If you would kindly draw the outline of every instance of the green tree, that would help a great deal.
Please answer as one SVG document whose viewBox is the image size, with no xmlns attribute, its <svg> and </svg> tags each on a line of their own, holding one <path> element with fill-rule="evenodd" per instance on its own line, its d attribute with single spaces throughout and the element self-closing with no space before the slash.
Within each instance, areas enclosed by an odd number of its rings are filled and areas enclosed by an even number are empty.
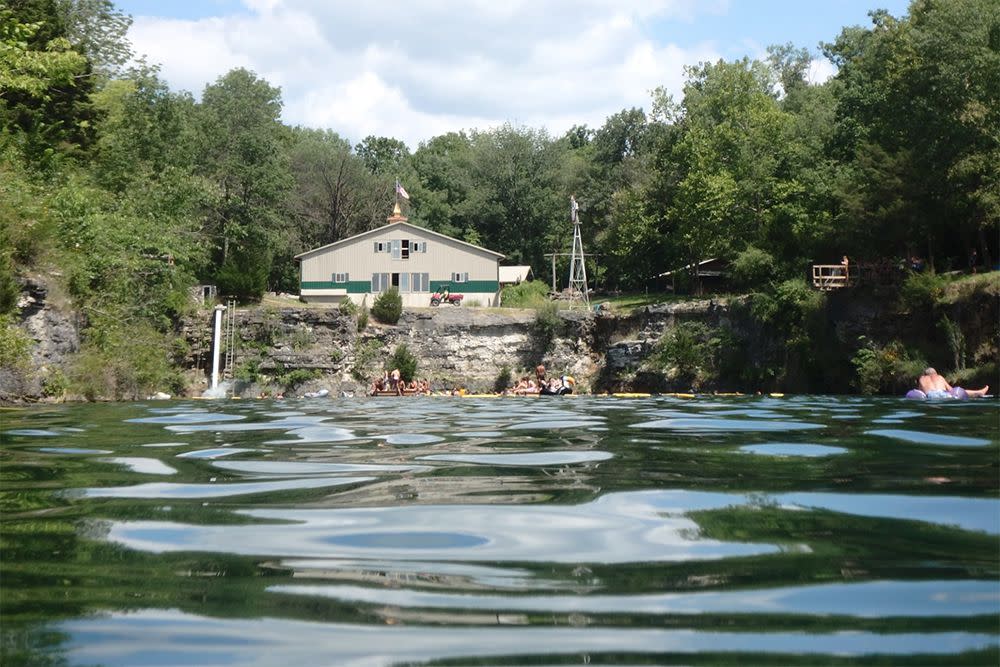
<svg viewBox="0 0 1000 667">
<path fill-rule="evenodd" d="M 13 141 L 19 152 L 34 168 L 51 169 L 65 156 L 87 145 L 91 137 L 90 126 L 91 114 L 88 97 L 93 87 L 86 58 L 75 51 L 67 37 L 67 31 L 54 0 L 15 0 L 0 8 L 0 133 L 0 142 Z"/>
<path fill-rule="evenodd" d="M 453 132 L 435 137 L 421 144 L 413 156 L 412 161 L 420 186 L 419 195 L 413 195 L 419 199 L 419 206 L 416 213 L 418 218 L 431 229 L 453 236 L 464 237 L 464 230 L 475 218 L 477 208 L 483 197 L 478 196 L 472 172 L 473 152 L 472 142 L 465 132 Z"/>
<path fill-rule="evenodd" d="M 202 171 L 213 183 L 216 189 L 208 210 L 208 229 L 215 244 L 217 265 L 225 266 L 232 249 L 240 255 L 229 267 L 235 267 L 247 262 L 262 263 L 270 274 L 272 241 L 285 226 L 282 212 L 291 183 L 283 139 L 285 131 L 279 119 L 281 107 L 280 91 L 248 70 L 240 68 L 231 71 L 206 88 L 202 96 L 200 145 L 202 149 Z M 267 284 L 259 284 L 261 293 Z"/>
<path fill-rule="evenodd" d="M 198 132 L 194 99 L 188 93 L 172 93 L 155 69 L 143 67 L 130 71 L 127 77 L 112 80 L 93 96 L 94 107 L 98 113 L 97 129 L 98 137 L 94 147 L 95 171 L 102 185 L 111 190 L 120 192 L 136 185 L 145 188 L 148 181 L 168 180 L 179 175 L 193 177 L 197 154 Z"/>
<path fill-rule="evenodd" d="M 917 0 L 911 4 L 909 17 L 896 18 L 883 11 L 871 12 L 872 28 L 845 28 L 833 43 L 823 45 L 826 54 L 838 67 L 839 92 L 837 106 L 839 158 L 858 167 L 845 180 L 843 199 L 860 227 L 869 227 L 881 238 L 884 251 L 923 246 L 929 259 L 963 257 L 974 242 L 987 254 L 1000 217 L 1000 170 L 998 166 L 1000 103 L 1000 7 L 991 0 Z"/>
<path fill-rule="evenodd" d="M 56 0 L 57 10 L 66 28 L 67 37 L 77 50 L 85 55 L 94 73 L 104 78 L 109 78 L 120 73 L 123 65 L 133 56 L 127 34 L 132 22 L 131 17 L 117 9 L 111 0 Z"/>
<path fill-rule="evenodd" d="M 353 153 L 349 142 L 331 131 L 294 128 L 289 149 L 290 165 L 295 184 L 290 200 L 290 207 L 298 221 L 299 251 L 340 240 L 384 223 L 387 202 L 391 199 L 390 188 L 385 179 L 377 178 L 366 169 L 363 160 Z"/>
<path fill-rule="evenodd" d="M 87 66 L 86 58 L 72 49 L 72 44 L 65 37 L 53 36 L 42 31 L 43 21 L 24 22 L 10 9 L 0 7 L 0 89 L 6 102 L 10 93 L 15 92 L 36 96 L 43 96 L 56 85 L 72 85 L 75 76 L 83 72 Z M 30 18 L 43 19 L 41 15 L 31 15 Z"/>
<path fill-rule="evenodd" d="M 683 104 L 682 134 L 673 148 L 675 161 L 680 165 L 680 174 L 669 214 L 677 224 L 676 240 L 686 263 L 694 263 L 713 256 L 730 254 L 752 243 L 765 250 L 785 238 L 794 221 L 788 219 L 788 200 L 796 191 L 785 148 L 791 118 L 780 109 L 775 93 L 773 72 L 764 64 L 745 59 L 734 63 L 703 64 L 689 69 Z"/>
<path fill-rule="evenodd" d="M 404 171 L 410 171 L 407 163 L 410 158 L 410 152 L 406 144 L 396 138 L 369 136 L 355 146 L 355 152 L 369 172 L 376 175 L 384 175 L 393 179 L 400 177 Z"/>
</svg>

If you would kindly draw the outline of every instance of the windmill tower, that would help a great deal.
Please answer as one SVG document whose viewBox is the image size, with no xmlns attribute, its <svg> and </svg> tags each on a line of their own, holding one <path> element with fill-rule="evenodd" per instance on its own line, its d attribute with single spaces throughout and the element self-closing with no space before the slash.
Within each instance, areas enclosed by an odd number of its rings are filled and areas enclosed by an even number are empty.
<svg viewBox="0 0 1000 667">
<path fill-rule="evenodd" d="M 587 282 L 585 260 L 580 229 L 580 221 L 578 213 L 579 206 L 572 194 L 570 200 L 570 214 L 574 229 L 574 235 L 571 255 L 568 291 L 572 303 L 580 299 L 589 310 L 589 296 Z"/>
</svg>

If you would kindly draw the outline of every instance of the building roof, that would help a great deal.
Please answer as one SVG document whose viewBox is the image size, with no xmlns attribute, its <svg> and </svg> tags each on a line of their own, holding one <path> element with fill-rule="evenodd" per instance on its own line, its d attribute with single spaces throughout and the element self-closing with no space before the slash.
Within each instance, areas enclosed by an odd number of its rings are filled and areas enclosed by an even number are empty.
<svg viewBox="0 0 1000 667">
<path fill-rule="evenodd" d="M 499 266 L 499 283 L 512 283 L 517 284 L 527 279 L 532 273 L 531 267 L 527 265 L 521 265 L 517 266 Z"/>
<path fill-rule="evenodd" d="M 425 234 L 455 243 L 480 252 L 495 256 L 498 260 L 505 258 L 505 255 L 434 231 L 405 222 L 392 222 L 388 224 L 323 246 L 306 251 L 295 256 L 294 259 L 298 260 L 311 255 L 334 248 L 350 244 L 366 237 L 376 236 L 388 229 L 397 229 L 408 227 Z"/>
<path fill-rule="evenodd" d="M 719 267 L 707 270 L 703 268 L 715 262 L 725 261 L 718 258 L 710 258 L 696 263 L 692 263 L 682 267 L 658 274 L 658 277 L 669 277 L 676 273 L 687 272 L 697 266 L 699 275 L 704 277 L 721 276 L 723 267 Z"/>
</svg>

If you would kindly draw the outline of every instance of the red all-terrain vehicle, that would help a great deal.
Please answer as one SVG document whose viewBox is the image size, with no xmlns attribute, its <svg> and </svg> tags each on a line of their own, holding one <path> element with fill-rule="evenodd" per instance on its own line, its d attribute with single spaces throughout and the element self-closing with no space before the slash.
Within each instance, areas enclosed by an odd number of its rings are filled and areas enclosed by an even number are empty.
<svg viewBox="0 0 1000 667">
<path fill-rule="evenodd" d="M 456 306 L 460 306 L 465 295 L 457 293 L 450 293 L 448 290 L 443 292 L 436 292 L 431 295 L 430 305 L 435 307 L 440 305 L 443 302 Z"/>
</svg>

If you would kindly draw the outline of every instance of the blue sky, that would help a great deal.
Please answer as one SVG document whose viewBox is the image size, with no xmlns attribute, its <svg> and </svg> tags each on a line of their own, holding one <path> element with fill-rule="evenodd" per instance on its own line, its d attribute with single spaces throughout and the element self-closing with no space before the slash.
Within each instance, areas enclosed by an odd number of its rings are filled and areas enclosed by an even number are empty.
<svg viewBox="0 0 1000 667">
<path fill-rule="evenodd" d="M 680 98 L 684 66 L 707 60 L 762 57 L 768 45 L 790 42 L 815 52 L 813 79 L 822 80 L 834 72 L 818 51 L 818 43 L 833 40 L 846 25 L 869 25 L 868 11 L 882 7 L 897 17 L 906 14 L 909 0 L 756 0 L 464 0 L 329 2 L 321 0 L 119 0 L 115 5 L 135 18 L 130 37 L 136 52 L 161 65 L 164 78 L 174 87 L 196 94 L 232 67 L 247 67 L 282 89 L 284 122 L 332 129 L 355 143 L 370 134 L 399 137 L 411 145 L 448 131 L 484 129 L 506 122 L 543 128 L 558 135 L 576 123 L 600 126 L 609 115 L 632 106 L 650 108 L 650 90 L 662 86 Z"/>
</svg>

